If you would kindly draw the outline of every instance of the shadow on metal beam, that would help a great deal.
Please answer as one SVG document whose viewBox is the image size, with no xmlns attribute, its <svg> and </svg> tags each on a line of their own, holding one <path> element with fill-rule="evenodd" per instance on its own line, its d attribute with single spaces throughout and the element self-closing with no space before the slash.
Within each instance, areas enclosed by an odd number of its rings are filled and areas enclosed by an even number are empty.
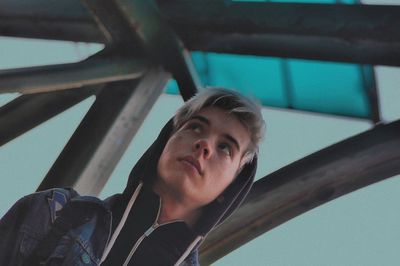
<svg viewBox="0 0 400 266">
<path fill-rule="evenodd" d="M 287 166 L 257 181 L 243 205 L 222 225 L 212 232 L 201 247 L 200 254 L 201 263 L 208 265 L 256 237 L 293 218 L 307 211 L 348 193 L 390 177 L 400 174 L 400 120 L 390 124 L 378 126 L 368 131 L 331 146 L 315 153 Z"/>
</svg>

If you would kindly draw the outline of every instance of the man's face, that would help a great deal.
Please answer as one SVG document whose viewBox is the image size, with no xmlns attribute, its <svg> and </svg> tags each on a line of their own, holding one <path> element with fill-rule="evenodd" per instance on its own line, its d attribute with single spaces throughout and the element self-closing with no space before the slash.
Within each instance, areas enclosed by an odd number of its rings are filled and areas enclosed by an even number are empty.
<svg viewBox="0 0 400 266">
<path fill-rule="evenodd" d="M 158 174 L 161 180 L 161 185 L 166 186 L 167 190 L 180 198 L 180 200 L 192 206 L 201 207 L 213 201 L 233 180 L 238 172 L 243 160 L 243 155 L 250 143 L 250 136 L 248 131 L 240 121 L 236 117 L 217 107 L 208 107 L 199 111 L 176 132 L 171 137 L 167 143 L 159 160 L 158 165 Z"/>
</svg>

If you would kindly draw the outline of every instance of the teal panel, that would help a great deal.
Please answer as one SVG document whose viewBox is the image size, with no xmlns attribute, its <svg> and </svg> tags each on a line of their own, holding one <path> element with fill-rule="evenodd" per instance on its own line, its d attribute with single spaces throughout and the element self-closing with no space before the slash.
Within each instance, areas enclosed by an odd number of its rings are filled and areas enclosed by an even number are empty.
<svg viewBox="0 0 400 266">
<path fill-rule="evenodd" d="M 264 105 L 279 107 L 285 107 L 288 105 L 286 96 L 284 92 L 282 76 L 280 68 L 280 59 L 276 58 L 221 54 L 209 53 L 193 52 L 193 59 L 202 81 L 205 86 L 220 86 L 239 91 L 246 95 L 256 98 Z M 173 82 L 168 85 L 167 93 L 177 93 L 177 88 L 176 83 Z"/>
<path fill-rule="evenodd" d="M 360 66 L 351 64 L 297 60 L 290 60 L 289 65 L 290 76 L 292 81 L 292 104 L 294 109 L 306 110 L 327 113 L 360 117 L 369 117 L 370 113 L 369 105 Z"/>
<path fill-rule="evenodd" d="M 249 56 L 211 53 L 193 52 L 193 60 L 204 86 L 220 86 L 239 91 L 246 95 L 257 99 L 265 106 L 269 106 L 340 115 L 364 118 L 370 118 L 371 113 L 367 93 L 372 87 L 370 80 L 374 80 L 373 71 L 364 71 L 364 77 L 360 65 L 318 61 Z M 174 80 L 168 84 L 166 93 L 178 94 L 178 88 Z M 373 70 L 370 66 L 363 67 L 367 70 Z"/>
</svg>

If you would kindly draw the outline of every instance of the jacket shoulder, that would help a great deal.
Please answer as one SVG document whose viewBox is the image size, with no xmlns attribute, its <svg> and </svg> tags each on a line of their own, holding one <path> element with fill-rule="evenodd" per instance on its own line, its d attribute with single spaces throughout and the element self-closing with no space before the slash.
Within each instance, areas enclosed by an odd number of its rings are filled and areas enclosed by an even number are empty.
<svg viewBox="0 0 400 266">
<path fill-rule="evenodd" d="M 56 214 L 56 208 L 59 208 L 58 204 L 69 201 L 72 198 L 78 195 L 73 189 L 51 189 L 30 194 L 19 199 L 6 213 L 0 220 L 0 233 L 1 237 L 0 242 L 0 265 L 18 265 L 17 261 L 21 258 L 20 250 L 26 248 L 28 244 L 43 238 L 52 226 L 52 218 L 54 218 Z M 53 215 L 51 209 L 53 208 Z"/>
</svg>

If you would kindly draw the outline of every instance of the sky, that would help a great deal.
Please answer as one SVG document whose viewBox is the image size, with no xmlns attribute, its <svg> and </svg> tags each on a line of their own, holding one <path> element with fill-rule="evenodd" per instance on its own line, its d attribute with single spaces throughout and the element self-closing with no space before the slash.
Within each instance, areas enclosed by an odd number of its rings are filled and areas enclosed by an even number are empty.
<svg viewBox="0 0 400 266">
<path fill-rule="evenodd" d="M 291 265 L 372 265 L 397 265 L 400 260 L 398 249 L 400 242 L 400 231 L 397 227 L 400 223 L 400 177 L 397 176 L 359 190 L 332 201 L 297 217 L 279 226 L 236 250 L 218 261 L 213 265 L 272 265 L 276 266 Z M 3 183 L 0 187 L 0 217 L 19 198 L 35 190 L 94 100 L 93 96 L 18 138 L 0 147 L 0 177 Z M 267 123 L 267 136 L 261 147 L 257 178 L 262 177 L 296 160 L 330 145 L 371 128 L 372 124 L 363 120 L 269 108 L 263 108 L 263 115 Z M 16 38 L 0 38 L 0 69 L 78 61 L 101 48 L 100 46 L 62 42 L 20 39 Z M 162 95 L 155 105 L 118 165 L 100 196 L 102 198 L 121 191 L 124 187 L 131 168 L 142 153 L 155 138 L 163 124 L 168 120 L 182 103 L 180 96 Z M 400 88 L 400 70 L 392 67 L 376 67 L 382 116 L 386 123 L 400 118 Z M 18 96 L 16 94 L 0 94 L 0 106 Z"/>
</svg>

